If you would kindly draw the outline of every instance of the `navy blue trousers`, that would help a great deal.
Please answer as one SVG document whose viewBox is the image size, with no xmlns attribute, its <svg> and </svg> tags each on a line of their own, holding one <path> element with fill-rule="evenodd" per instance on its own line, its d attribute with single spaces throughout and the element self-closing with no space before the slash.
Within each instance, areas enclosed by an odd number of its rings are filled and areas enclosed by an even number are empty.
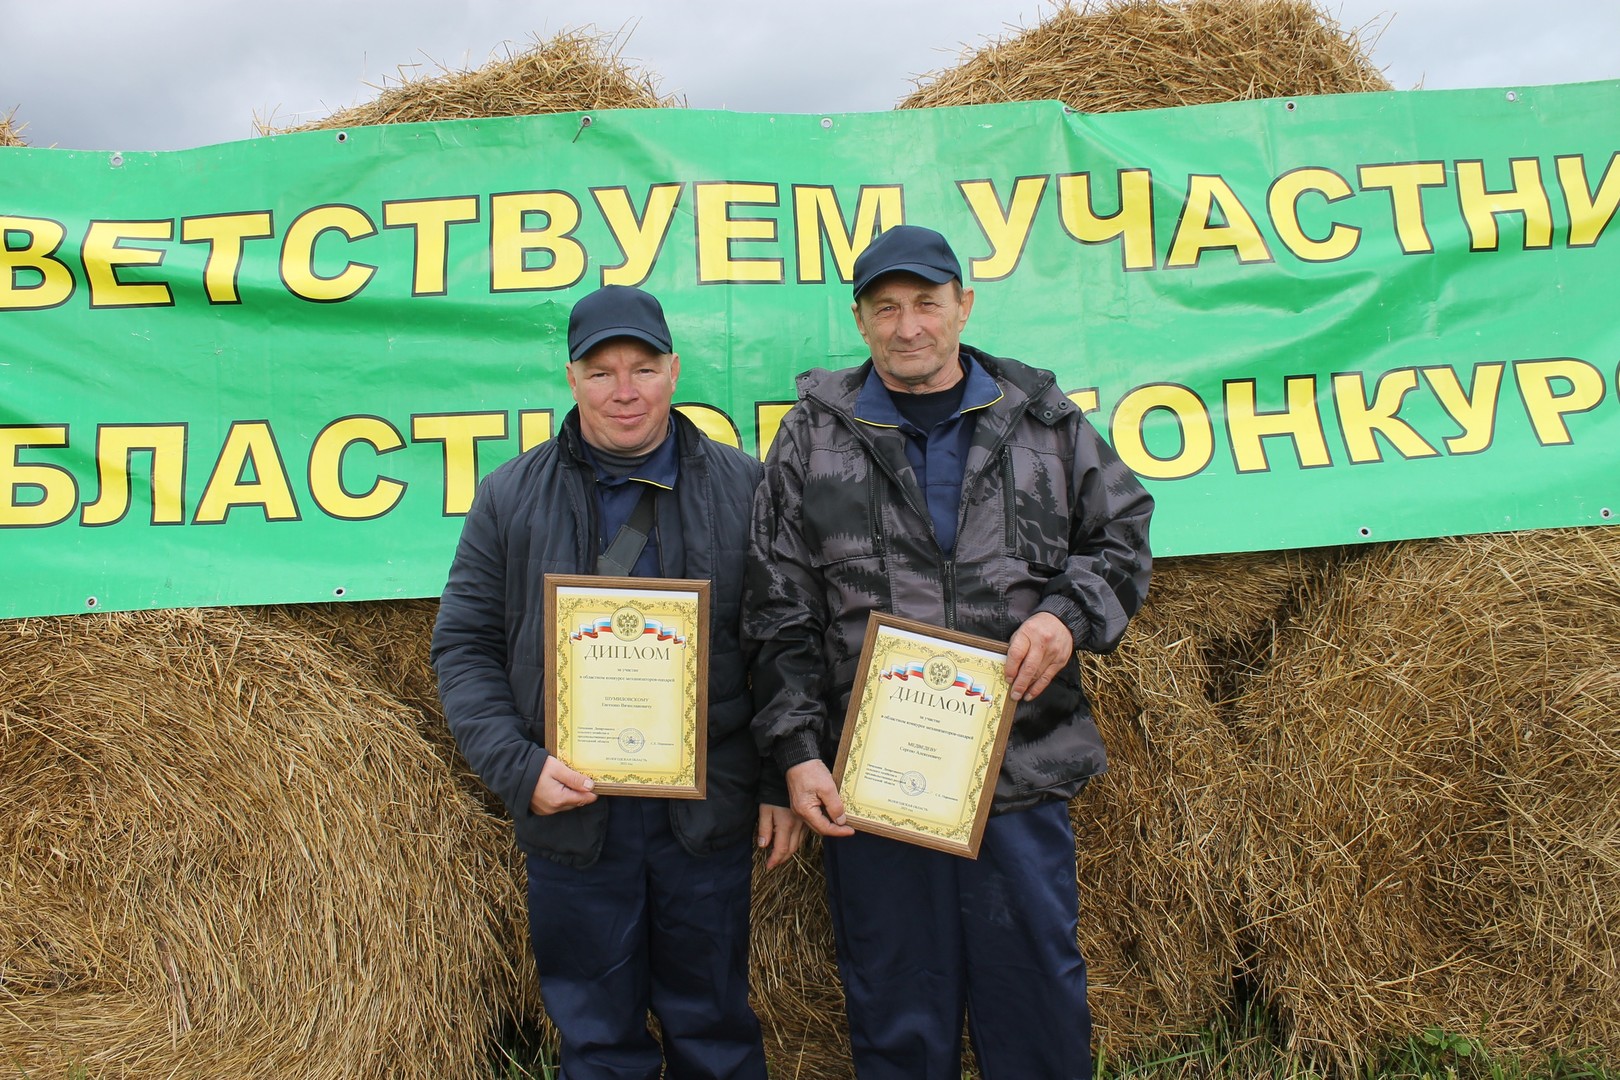
<svg viewBox="0 0 1620 1080">
<path fill-rule="evenodd" d="M 985 1080 L 1090 1080 L 1092 1068 L 1085 964 L 1077 944 L 1078 908 L 1074 837 L 1064 802 L 989 818 L 977 861 L 865 833 L 824 841 L 823 850 L 841 979 L 844 986 L 856 1073 L 863 1080 L 960 1080 L 964 1011 L 975 1054 Z"/>
<path fill-rule="evenodd" d="M 561 1074 L 564 1080 L 688 1080 L 728 1078 L 766 1080 L 760 1025 L 748 1002 L 748 939 L 752 844 L 746 840 L 706 858 L 689 855 L 672 833 L 665 799 L 609 797 L 609 829 L 601 858 L 592 867 L 572 868 L 535 855 L 528 856 L 530 934 L 545 1008 L 561 1035 Z M 660 1022 L 663 1052 L 646 1023 L 649 1010 Z"/>
</svg>

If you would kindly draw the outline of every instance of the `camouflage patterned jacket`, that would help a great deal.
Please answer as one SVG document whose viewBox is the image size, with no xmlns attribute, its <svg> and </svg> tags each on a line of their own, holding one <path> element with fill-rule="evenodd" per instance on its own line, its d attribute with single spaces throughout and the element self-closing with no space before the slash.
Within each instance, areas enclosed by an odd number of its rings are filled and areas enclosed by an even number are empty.
<svg viewBox="0 0 1620 1080">
<path fill-rule="evenodd" d="M 798 377 L 799 401 L 785 417 L 765 462 L 765 477 L 755 499 L 744 605 L 744 633 L 762 646 L 754 680 L 756 740 L 783 770 L 817 756 L 832 763 L 871 611 L 881 611 L 1005 642 L 1036 611 L 1052 612 L 1072 630 L 1077 649 L 1112 651 L 1147 595 L 1151 566 L 1148 535 L 1153 499 L 1056 385 L 1054 374 L 964 346 L 962 352 L 983 366 L 1000 385 L 1002 398 L 979 411 L 964 473 L 957 542 L 952 557 L 942 554 L 899 431 L 859 422 L 851 412 L 871 365 L 834 372 L 817 369 Z M 1070 797 L 1105 766 L 1105 755 L 1073 657 L 1042 694 L 1019 705 L 994 796 L 994 813 Z"/>
</svg>

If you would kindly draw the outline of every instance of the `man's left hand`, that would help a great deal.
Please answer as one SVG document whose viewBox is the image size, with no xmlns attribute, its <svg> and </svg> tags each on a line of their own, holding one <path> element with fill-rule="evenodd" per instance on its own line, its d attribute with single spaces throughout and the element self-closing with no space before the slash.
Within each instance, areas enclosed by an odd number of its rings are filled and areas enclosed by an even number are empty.
<svg viewBox="0 0 1620 1080">
<path fill-rule="evenodd" d="M 785 862 L 798 850 L 803 840 L 806 828 L 805 823 L 790 808 L 760 804 L 756 834 L 759 848 L 769 848 L 765 869 L 771 870 Z"/>
<path fill-rule="evenodd" d="M 1076 652 L 1073 636 L 1061 620 L 1049 612 L 1042 611 L 1033 615 L 1016 630 L 1009 643 L 1005 672 L 1011 684 L 1010 693 L 1014 701 L 1036 698 Z"/>
</svg>

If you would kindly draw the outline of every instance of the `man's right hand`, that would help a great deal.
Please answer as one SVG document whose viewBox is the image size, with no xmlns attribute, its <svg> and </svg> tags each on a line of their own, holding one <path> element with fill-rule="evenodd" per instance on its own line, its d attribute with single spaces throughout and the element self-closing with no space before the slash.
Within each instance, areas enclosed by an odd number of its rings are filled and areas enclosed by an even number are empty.
<svg viewBox="0 0 1620 1080">
<path fill-rule="evenodd" d="M 844 806 L 827 766 L 820 759 L 812 759 L 793 766 L 786 771 L 786 778 L 790 806 L 811 829 L 822 836 L 850 836 L 855 830 L 846 824 Z"/>
<path fill-rule="evenodd" d="M 595 801 L 594 780 L 569 767 L 553 754 L 548 754 L 530 801 L 531 812 L 536 815 L 548 815 L 571 810 Z"/>
</svg>

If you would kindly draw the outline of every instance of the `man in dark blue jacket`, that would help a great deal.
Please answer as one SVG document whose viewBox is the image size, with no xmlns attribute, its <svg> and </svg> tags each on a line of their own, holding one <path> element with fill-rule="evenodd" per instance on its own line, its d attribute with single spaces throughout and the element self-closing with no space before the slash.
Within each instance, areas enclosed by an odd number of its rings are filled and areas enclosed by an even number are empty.
<svg viewBox="0 0 1620 1080">
<path fill-rule="evenodd" d="M 752 828 L 771 868 L 788 858 L 803 838 L 773 765 L 763 765 L 751 735 L 750 660 L 740 637 L 740 605 L 751 501 L 761 468 L 752 458 L 708 438 L 671 407 L 680 368 L 658 300 L 640 289 L 609 285 L 580 300 L 569 317 L 567 379 L 576 403 L 557 436 L 498 468 L 481 484 L 466 522 L 442 598 L 431 649 L 445 714 L 467 761 L 509 810 L 528 865 L 531 936 L 545 1008 L 561 1034 L 563 1074 L 573 1080 L 674 1077 L 765 1079 L 760 1027 L 746 997 Z M 711 581 L 706 792 L 704 800 L 597 796 L 590 780 L 544 747 L 544 574 L 626 574 Z M 611 547 L 646 492 L 654 510 L 644 544 Z M 662 1049 L 647 1028 L 648 1010 L 660 1020 Z"/>
</svg>

